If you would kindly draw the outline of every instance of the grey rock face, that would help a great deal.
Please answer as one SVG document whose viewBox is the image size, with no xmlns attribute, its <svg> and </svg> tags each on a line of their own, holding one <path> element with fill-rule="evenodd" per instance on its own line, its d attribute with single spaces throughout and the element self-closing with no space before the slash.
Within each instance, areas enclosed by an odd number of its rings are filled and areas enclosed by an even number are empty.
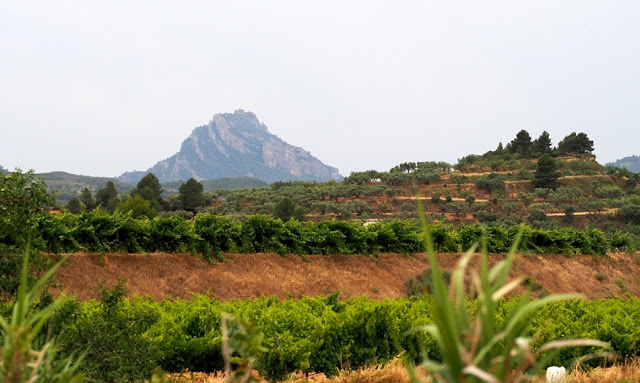
<svg viewBox="0 0 640 383">
<path fill-rule="evenodd" d="M 303 149 L 288 144 L 268 131 L 267 127 L 259 121 L 254 113 L 238 110 L 231 114 L 216 114 L 208 124 L 194 129 L 189 137 L 183 141 L 180 151 L 169 158 L 159 162 L 145 172 L 128 172 L 119 177 L 120 180 L 131 183 L 135 183 L 148 172 L 155 174 L 162 182 L 192 179 L 205 180 L 227 177 L 254 177 L 267 182 L 298 180 L 326 181 L 341 178 L 338 169 L 326 165 Z"/>
</svg>

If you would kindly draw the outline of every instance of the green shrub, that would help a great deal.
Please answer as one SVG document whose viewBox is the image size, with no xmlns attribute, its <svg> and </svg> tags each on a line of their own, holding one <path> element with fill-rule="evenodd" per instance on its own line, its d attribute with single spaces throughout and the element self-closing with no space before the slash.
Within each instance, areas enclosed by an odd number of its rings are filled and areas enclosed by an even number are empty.
<svg viewBox="0 0 640 383">
<path fill-rule="evenodd" d="M 623 196 L 624 196 L 624 192 L 618 187 L 616 186 L 600 186 L 602 187 L 597 187 L 594 191 L 595 195 L 599 198 L 608 199 L 612 199 L 619 198 Z"/>
<path fill-rule="evenodd" d="M 535 208 L 533 210 L 532 208 L 529 218 L 529 222 L 543 221 L 547 221 L 547 216 L 545 211 L 541 209 Z"/>
<path fill-rule="evenodd" d="M 618 212 L 618 216 L 626 223 L 636 225 L 640 225 L 640 205 L 628 204 L 621 207 Z"/>
<path fill-rule="evenodd" d="M 476 181 L 476 187 L 486 192 L 491 193 L 495 191 L 505 191 L 505 186 L 504 177 L 497 173 L 492 173 L 487 176 Z"/>
<path fill-rule="evenodd" d="M 192 227 L 189 222 L 174 216 L 175 217 L 163 218 L 157 217 L 151 220 L 150 235 L 150 240 L 153 251 L 176 252 L 183 252 L 188 251 L 195 252 L 195 248 L 197 239 Z"/>
<path fill-rule="evenodd" d="M 81 304 L 76 301 L 70 301 L 52 320 L 52 326 L 58 329 L 62 334 L 57 345 L 63 355 L 72 355 L 82 351 L 84 355 L 81 370 L 96 381 L 112 382 L 125 382 L 135 380 L 148 379 L 159 362 L 157 359 L 159 351 L 154 341 L 147 337 L 146 333 L 150 326 L 156 323 L 159 317 L 154 304 L 140 299 L 130 302 L 124 299 L 126 290 L 122 281 L 110 290 L 101 285 L 101 302 L 94 301 Z"/>
<path fill-rule="evenodd" d="M 428 268 L 414 278 L 408 279 L 406 283 L 407 287 L 407 295 L 410 297 L 421 297 L 431 295 L 433 292 L 433 286 L 431 270 Z M 443 271 L 443 278 L 445 279 L 445 283 L 449 284 L 451 277 L 451 273 L 447 271 Z"/>
<path fill-rule="evenodd" d="M 240 242 L 241 225 L 228 219 L 229 218 L 216 216 L 206 213 L 197 214 L 193 223 L 195 233 L 198 237 L 197 248 L 206 258 L 210 258 L 213 253 L 219 260 L 223 260 L 222 253 L 236 251 L 236 244 Z"/>
</svg>

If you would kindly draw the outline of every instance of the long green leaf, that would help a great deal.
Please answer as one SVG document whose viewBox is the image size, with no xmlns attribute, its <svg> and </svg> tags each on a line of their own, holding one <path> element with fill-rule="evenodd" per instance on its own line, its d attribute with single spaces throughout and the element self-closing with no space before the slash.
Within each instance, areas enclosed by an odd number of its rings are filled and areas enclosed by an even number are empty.
<svg viewBox="0 0 640 383">
<path fill-rule="evenodd" d="M 434 300 L 433 313 L 434 321 L 439 330 L 441 339 L 440 345 L 445 359 L 453 376 L 461 376 L 463 366 L 460 353 L 459 344 L 459 335 L 455 320 L 454 310 L 453 306 L 449 300 L 443 276 L 438 263 L 436 254 L 434 250 L 432 237 L 425 216 L 421 201 L 418 200 L 420 219 L 423 228 L 426 248 L 432 273 L 433 295 Z"/>
<path fill-rule="evenodd" d="M 468 328 L 469 324 L 469 315 L 466 306 L 466 298 L 464 282 L 464 276 L 468 265 L 475 252 L 477 245 L 474 245 L 461 259 L 458 264 L 452 275 L 451 284 L 454 296 L 453 300 L 456 304 L 458 324 L 460 329 Z"/>
</svg>

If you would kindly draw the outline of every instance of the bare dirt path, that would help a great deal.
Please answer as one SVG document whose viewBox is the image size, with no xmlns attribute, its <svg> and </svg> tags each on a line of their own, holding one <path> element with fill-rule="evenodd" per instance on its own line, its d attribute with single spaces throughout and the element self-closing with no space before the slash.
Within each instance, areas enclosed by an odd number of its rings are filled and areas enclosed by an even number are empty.
<svg viewBox="0 0 640 383">
<path fill-rule="evenodd" d="M 618 212 L 618 208 L 609 208 L 611 209 L 606 209 L 599 213 L 598 214 L 608 215 L 612 215 Z M 576 216 L 586 216 L 594 213 L 592 213 L 585 211 L 582 211 L 578 212 L 574 212 L 573 215 Z M 565 215 L 567 214 L 562 212 L 563 213 L 560 212 L 556 213 L 547 213 L 546 215 L 550 217 L 566 216 Z"/>
</svg>

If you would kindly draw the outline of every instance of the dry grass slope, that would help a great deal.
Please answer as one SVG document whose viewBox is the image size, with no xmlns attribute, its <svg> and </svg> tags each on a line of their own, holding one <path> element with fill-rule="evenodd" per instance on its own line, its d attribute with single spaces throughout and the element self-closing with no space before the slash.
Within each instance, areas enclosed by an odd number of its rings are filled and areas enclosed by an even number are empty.
<svg viewBox="0 0 640 383">
<path fill-rule="evenodd" d="M 412 257 L 396 254 L 382 254 L 377 257 L 335 255 L 327 256 L 307 256 L 307 261 L 295 255 L 284 257 L 274 254 L 226 254 L 227 263 L 210 264 L 187 254 L 107 254 L 104 258 L 97 254 L 71 254 L 68 263 L 57 272 L 57 285 L 53 294 L 77 295 L 80 300 L 96 299 L 98 281 L 105 280 L 108 286 L 116 284 L 120 276 L 125 279 L 131 295 L 148 295 L 156 301 L 170 297 L 191 298 L 191 293 L 208 294 L 222 300 L 273 295 L 281 297 L 317 296 L 329 294 L 340 290 L 342 298 L 365 296 L 377 299 L 406 297 L 406 281 L 423 271 L 427 266 L 425 255 L 419 254 Z M 513 269 L 514 275 L 528 276 L 538 285 L 538 292 L 560 293 L 575 292 L 584 294 L 591 298 L 615 297 L 625 293 L 640 297 L 640 279 L 632 277 L 640 274 L 640 256 L 629 254 L 612 254 L 608 258 L 578 255 L 574 256 L 530 254 L 519 257 Z M 451 270 L 459 258 L 459 254 L 443 254 L 439 256 L 442 268 Z M 503 256 L 493 255 L 490 263 L 496 263 Z"/>
</svg>

